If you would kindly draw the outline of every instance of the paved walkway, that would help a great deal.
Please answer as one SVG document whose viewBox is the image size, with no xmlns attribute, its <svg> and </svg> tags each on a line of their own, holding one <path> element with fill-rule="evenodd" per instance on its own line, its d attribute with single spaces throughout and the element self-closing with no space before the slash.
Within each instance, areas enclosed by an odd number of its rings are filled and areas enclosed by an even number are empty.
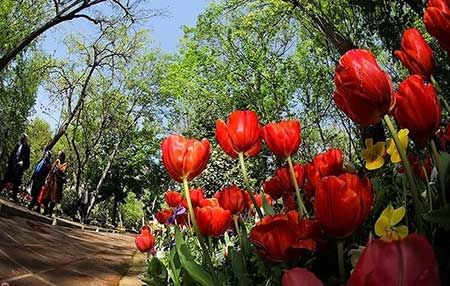
<svg viewBox="0 0 450 286">
<path fill-rule="evenodd" d="M 2 213 L 0 217 L 0 286 L 76 286 L 80 285 L 87 286 L 118 286 L 123 276 L 128 279 L 127 285 L 137 286 L 141 284 L 134 273 L 130 278 L 129 270 L 131 265 L 131 261 L 142 260 L 141 254 L 136 254 L 134 244 L 134 237 L 130 235 L 85 231 L 77 229 L 51 225 L 29 219 L 9 215 Z"/>
</svg>

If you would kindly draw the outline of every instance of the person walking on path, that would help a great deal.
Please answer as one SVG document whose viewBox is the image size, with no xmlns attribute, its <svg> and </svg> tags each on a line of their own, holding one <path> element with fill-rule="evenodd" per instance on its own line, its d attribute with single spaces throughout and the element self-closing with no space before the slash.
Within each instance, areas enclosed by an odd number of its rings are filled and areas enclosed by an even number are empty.
<svg viewBox="0 0 450 286">
<path fill-rule="evenodd" d="M 30 163 L 30 148 L 28 144 L 28 138 L 27 134 L 23 133 L 19 142 L 15 146 L 9 158 L 8 162 L 8 166 L 1 185 L 2 188 L 8 184 L 12 184 L 12 191 L 13 189 L 12 199 L 17 203 L 17 196 L 23 175 L 25 170 L 29 169 Z"/>
<path fill-rule="evenodd" d="M 45 191 L 44 200 L 43 202 L 45 210 L 43 215 L 52 215 L 55 205 L 60 203 L 62 198 L 63 185 L 66 180 L 67 164 L 65 161 L 65 154 L 63 151 L 59 151 L 57 160 L 53 164 L 51 170 L 46 179 L 45 186 L 44 185 Z"/>
<path fill-rule="evenodd" d="M 31 195 L 32 199 L 28 207 L 30 210 L 36 206 L 40 192 L 45 183 L 46 178 L 50 171 L 52 166 L 51 161 L 51 155 L 52 155 L 50 150 L 46 150 L 42 158 L 39 163 L 35 167 L 31 179 L 32 183 L 31 190 Z"/>
</svg>

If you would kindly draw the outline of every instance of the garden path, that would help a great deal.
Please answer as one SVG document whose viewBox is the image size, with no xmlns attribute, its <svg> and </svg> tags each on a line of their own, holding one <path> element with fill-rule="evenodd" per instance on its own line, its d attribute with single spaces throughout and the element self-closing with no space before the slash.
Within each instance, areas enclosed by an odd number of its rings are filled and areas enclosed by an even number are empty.
<svg viewBox="0 0 450 286">
<path fill-rule="evenodd" d="M 134 243 L 134 236 L 115 233 L 105 233 L 51 225 L 31 219 L 11 215 L 0 211 L 0 286 L 115 286 L 119 285 L 134 286 L 140 285 L 134 265 L 136 261 L 142 261 L 141 254 L 136 254 Z"/>
</svg>

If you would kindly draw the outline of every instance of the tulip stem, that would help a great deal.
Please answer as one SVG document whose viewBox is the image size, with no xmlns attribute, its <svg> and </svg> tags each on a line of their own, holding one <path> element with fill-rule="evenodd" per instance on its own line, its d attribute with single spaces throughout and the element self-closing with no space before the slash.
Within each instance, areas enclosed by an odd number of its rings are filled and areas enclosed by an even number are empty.
<svg viewBox="0 0 450 286">
<path fill-rule="evenodd" d="M 431 188 L 430 183 L 426 169 L 423 165 L 422 167 L 422 171 L 424 172 L 424 175 L 427 187 L 427 194 L 430 210 L 430 212 L 433 208 L 432 193 L 432 192 Z"/>
<path fill-rule="evenodd" d="M 440 187 L 441 195 L 441 199 L 442 205 L 446 205 L 447 201 L 446 194 L 445 178 L 446 179 L 445 173 L 439 161 L 440 159 L 440 155 L 438 151 L 435 143 L 433 139 L 432 139 L 430 143 L 433 157 L 434 158 L 434 162 L 438 172 L 438 176 Z"/>
<path fill-rule="evenodd" d="M 344 239 L 337 238 L 337 253 L 338 257 L 339 277 L 339 284 L 342 286 L 344 286 L 346 281 L 346 277 L 344 261 Z"/>
<path fill-rule="evenodd" d="M 446 99 L 441 95 L 442 90 L 441 90 L 440 86 L 436 80 L 435 79 L 433 75 L 431 75 L 431 81 L 433 85 L 438 93 L 438 98 L 439 98 L 441 102 L 448 114 L 450 114 L 450 106 Z"/>
<path fill-rule="evenodd" d="M 260 219 L 264 218 L 263 217 L 263 215 L 256 201 L 254 194 L 252 190 L 249 182 L 247 170 L 245 165 L 244 156 L 244 155 L 241 151 L 239 154 L 239 160 L 241 169 L 243 176 L 244 181 L 247 191 L 249 194 L 252 202 L 255 208 Z"/>
<path fill-rule="evenodd" d="M 396 128 L 394 127 L 393 123 L 390 118 L 388 114 L 384 116 L 384 121 L 386 124 L 393 139 L 403 164 L 407 178 L 409 182 L 411 193 L 416 210 L 416 215 L 418 228 L 419 232 L 422 232 L 422 223 L 420 215 L 422 211 L 422 207 L 421 202 L 419 199 L 419 194 L 410 163 L 407 157 L 406 152 L 401 143 L 398 137 Z"/>
<path fill-rule="evenodd" d="M 304 214 L 307 219 L 309 216 L 307 210 L 302 200 L 301 196 L 300 191 L 296 177 L 292 161 L 291 156 L 287 156 L 288 167 L 289 166 L 290 177 L 295 189 L 297 202 L 298 208 L 298 210 L 300 218 L 303 217 Z"/>
<path fill-rule="evenodd" d="M 183 178 L 183 185 L 188 206 L 189 215 L 191 219 L 192 223 L 194 229 L 201 247 L 203 252 L 203 257 L 206 262 L 209 266 L 211 271 L 212 276 L 215 278 L 216 276 L 211 258 L 210 253 L 205 243 L 204 239 L 197 226 L 197 223 L 195 215 L 193 210 L 192 203 L 189 190 L 189 186 L 187 178 Z"/>
<path fill-rule="evenodd" d="M 240 239 L 241 232 L 240 234 L 240 231 L 238 219 L 240 218 L 236 215 L 233 215 L 233 219 L 236 230 L 236 232 Z"/>
</svg>

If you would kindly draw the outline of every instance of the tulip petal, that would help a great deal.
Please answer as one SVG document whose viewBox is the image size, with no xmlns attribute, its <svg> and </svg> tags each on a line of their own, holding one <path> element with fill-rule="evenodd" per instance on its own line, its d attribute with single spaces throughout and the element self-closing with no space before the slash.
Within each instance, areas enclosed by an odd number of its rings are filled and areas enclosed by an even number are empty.
<svg viewBox="0 0 450 286">
<path fill-rule="evenodd" d="M 304 268 L 302 268 L 296 267 L 289 270 L 284 273 L 282 277 L 282 286 L 323 286 L 323 283 L 311 272 Z"/>
<path fill-rule="evenodd" d="M 260 153 L 261 149 L 261 142 L 259 139 L 249 150 L 245 152 L 245 155 L 249 157 L 253 157 Z"/>
<path fill-rule="evenodd" d="M 440 285 L 439 277 L 438 264 L 433 249 L 424 236 L 412 234 L 401 240 L 389 242 L 375 239 L 370 240 L 360 257 L 348 282 L 347 286 L 374 285 L 419 285 L 436 286 Z"/>
<path fill-rule="evenodd" d="M 216 139 L 218 143 L 224 152 L 228 155 L 233 158 L 237 158 L 238 154 L 238 151 L 234 148 L 233 143 L 229 134 L 227 125 L 221 120 L 217 120 L 216 123 L 216 129 L 215 133 Z"/>
</svg>

